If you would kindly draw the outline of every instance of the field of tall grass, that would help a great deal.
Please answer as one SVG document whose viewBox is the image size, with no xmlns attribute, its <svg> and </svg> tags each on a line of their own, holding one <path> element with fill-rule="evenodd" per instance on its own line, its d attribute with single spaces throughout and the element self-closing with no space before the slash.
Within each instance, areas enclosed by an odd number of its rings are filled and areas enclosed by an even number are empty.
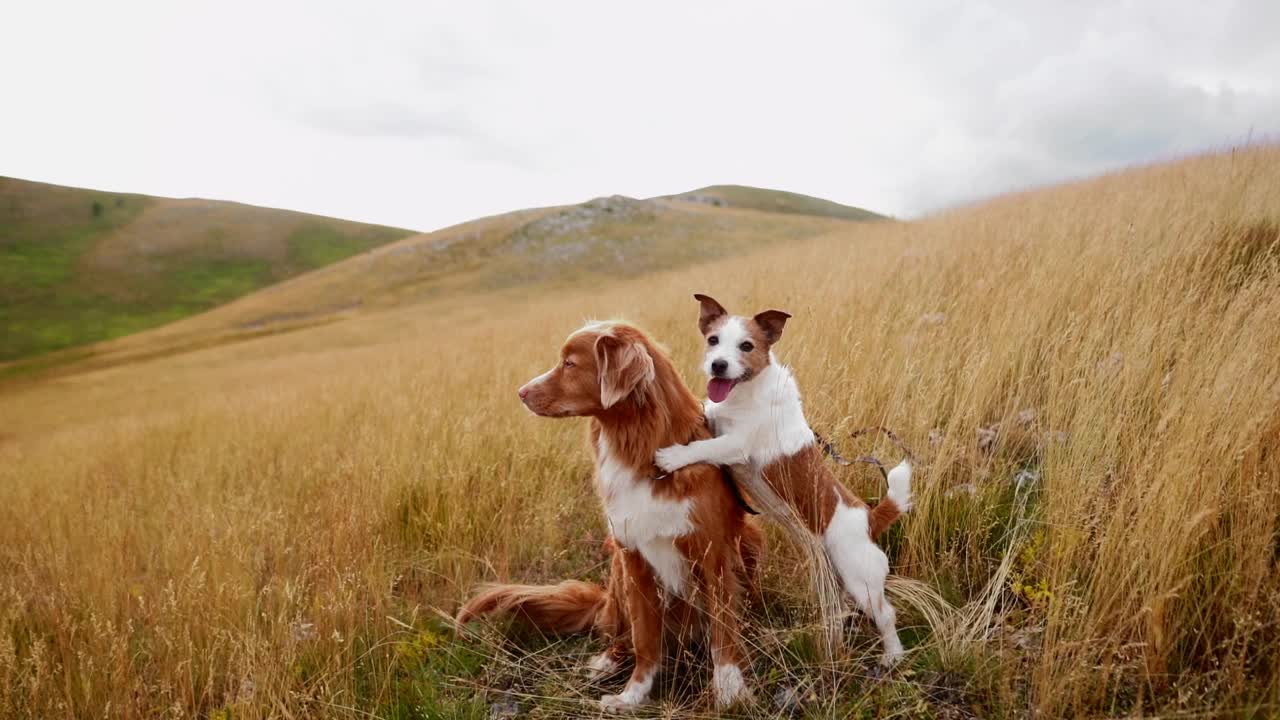
<svg viewBox="0 0 1280 720">
<path fill-rule="evenodd" d="M 626 317 L 651 331 L 700 390 L 695 292 L 708 292 L 736 311 L 782 308 L 794 314 L 777 352 L 799 377 L 812 424 L 847 450 L 894 457 L 894 449 L 848 440 L 847 430 L 875 423 L 893 428 L 920 455 L 915 508 L 886 538 L 908 658 L 893 673 L 875 673 L 876 637 L 865 621 L 850 620 L 847 654 L 826 660 L 815 652 L 814 619 L 792 548 L 774 538 L 764 586 L 745 629 L 754 654 L 750 676 L 758 702 L 739 715 L 841 717 L 1272 716 L 1280 709 L 1280 147 L 1254 147 L 1012 196 L 909 223 L 851 224 L 819 237 L 604 286 L 527 287 L 457 295 L 330 324 L 174 356 L 0 387 L 0 717 L 472 717 L 593 715 L 602 690 L 573 674 L 593 643 L 478 628 L 459 636 L 445 619 L 477 582 L 601 577 L 604 526 L 591 486 L 583 423 L 532 418 L 517 403 L 515 387 L 550 364 L 562 338 L 587 318 Z M 701 684 L 708 672 L 696 652 L 675 659 L 650 713 L 713 716 Z M 879 496 L 878 475 L 846 467 L 840 477 L 863 496 Z"/>
</svg>

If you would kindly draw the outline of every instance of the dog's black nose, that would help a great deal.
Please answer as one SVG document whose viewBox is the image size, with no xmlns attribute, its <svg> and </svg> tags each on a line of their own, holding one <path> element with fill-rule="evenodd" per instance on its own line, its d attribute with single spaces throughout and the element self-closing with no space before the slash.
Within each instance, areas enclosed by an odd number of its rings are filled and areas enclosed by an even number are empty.
<svg viewBox="0 0 1280 720">
<path fill-rule="evenodd" d="M 728 365 L 727 361 L 723 359 L 719 359 L 712 362 L 711 366 L 712 374 L 718 377 L 721 376 L 726 372 Z"/>
</svg>

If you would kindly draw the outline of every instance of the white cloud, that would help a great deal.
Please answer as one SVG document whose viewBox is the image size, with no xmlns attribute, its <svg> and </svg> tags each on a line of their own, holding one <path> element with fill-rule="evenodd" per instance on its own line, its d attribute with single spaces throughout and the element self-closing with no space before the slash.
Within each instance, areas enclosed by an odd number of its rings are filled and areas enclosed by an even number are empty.
<svg viewBox="0 0 1280 720">
<path fill-rule="evenodd" d="M 1280 26 L 1280 3 L 1075 3 L 1031 8 L 1027 3 L 652 3 L 633 7 L 594 3 L 226 2 L 217 3 L 25 3 L 8 10 L 0 34 L 0 64 L 7 68 L 0 123 L 0 174 L 130 191 L 225 198 L 425 229 L 521 207 L 572 202 L 603 194 L 657 195 L 717 182 L 735 182 L 790 189 L 906 216 L 1033 184 L 1055 181 L 1274 134 L 1280 127 L 1279 48 L 1269 30 Z"/>
</svg>

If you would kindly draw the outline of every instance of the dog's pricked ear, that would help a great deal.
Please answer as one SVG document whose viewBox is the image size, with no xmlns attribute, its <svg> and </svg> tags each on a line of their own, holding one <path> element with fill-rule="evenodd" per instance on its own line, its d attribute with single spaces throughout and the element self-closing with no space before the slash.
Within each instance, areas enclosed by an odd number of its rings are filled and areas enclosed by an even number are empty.
<svg viewBox="0 0 1280 720">
<path fill-rule="evenodd" d="M 601 404 L 604 409 L 609 408 L 632 393 L 643 384 L 651 382 L 655 379 L 655 371 L 652 357 L 641 343 L 623 340 L 610 335 L 603 335 L 595 342 L 595 352 L 599 375 Z"/>
<path fill-rule="evenodd" d="M 720 318 L 728 314 L 724 307 L 719 304 L 716 300 L 706 295 L 699 294 L 695 294 L 694 298 L 700 302 L 699 330 L 705 335 L 713 323 Z"/>
<path fill-rule="evenodd" d="M 781 338 L 786 321 L 792 316 L 785 312 L 778 310 L 767 310 L 754 316 L 753 320 L 763 331 L 767 340 L 770 344 L 774 344 Z"/>
</svg>

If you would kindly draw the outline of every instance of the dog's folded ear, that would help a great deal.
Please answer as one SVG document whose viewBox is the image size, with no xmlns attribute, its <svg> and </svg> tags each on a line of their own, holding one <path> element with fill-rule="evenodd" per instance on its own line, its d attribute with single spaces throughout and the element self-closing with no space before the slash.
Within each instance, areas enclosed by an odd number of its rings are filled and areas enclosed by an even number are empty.
<svg viewBox="0 0 1280 720">
<path fill-rule="evenodd" d="M 720 318 L 728 314 L 724 307 L 719 304 L 716 300 L 706 295 L 699 294 L 695 294 L 694 298 L 700 302 L 699 330 L 705 335 L 713 323 Z"/>
<path fill-rule="evenodd" d="M 609 335 L 601 335 L 595 343 L 595 352 L 599 375 L 601 404 L 606 410 L 632 393 L 643 384 L 653 382 L 655 378 L 654 361 L 643 344 L 630 340 L 625 340 Z"/>
<path fill-rule="evenodd" d="M 754 316 L 753 320 L 763 331 L 769 344 L 774 344 L 781 338 L 786 321 L 792 316 L 785 312 L 778 310 L 767 310 Z"/>
</svg>

